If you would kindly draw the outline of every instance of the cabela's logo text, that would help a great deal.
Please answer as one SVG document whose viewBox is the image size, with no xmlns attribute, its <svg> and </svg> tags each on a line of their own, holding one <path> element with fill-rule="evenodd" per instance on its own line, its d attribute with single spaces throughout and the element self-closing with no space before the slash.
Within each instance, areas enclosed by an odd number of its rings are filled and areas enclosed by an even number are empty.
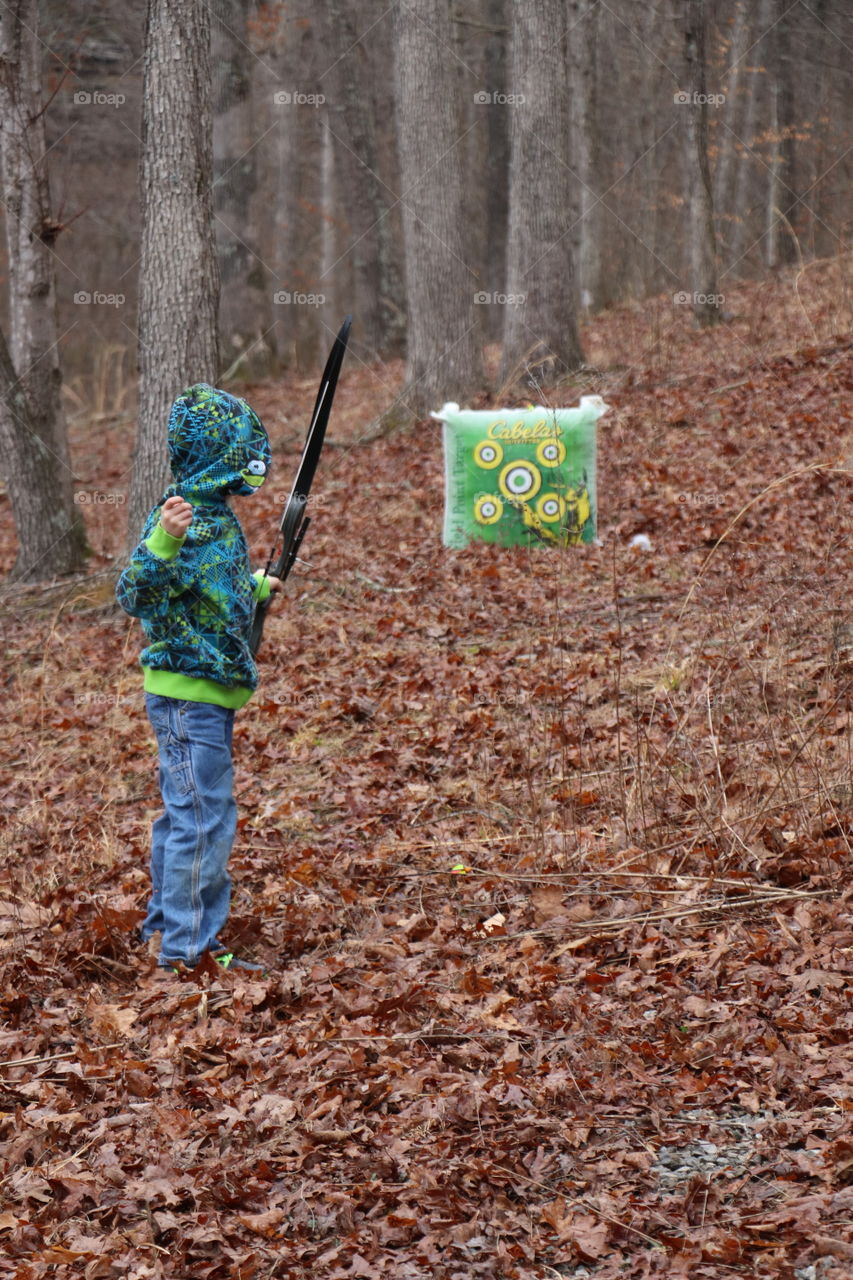
<svg viewBox="0 0 853 1280">
<path fill-rule="evenodd" d="M 521 442 L 538 441 L 550 438 L 559 437 L 562 433 L 561 427 L 552 420 L 544 418 L 534 423 L 527 423 L 519 421 L 510 425 L 503 420 L 490 424 L 487 434 L 489 438 L 513 442 Z"/>
</svg>

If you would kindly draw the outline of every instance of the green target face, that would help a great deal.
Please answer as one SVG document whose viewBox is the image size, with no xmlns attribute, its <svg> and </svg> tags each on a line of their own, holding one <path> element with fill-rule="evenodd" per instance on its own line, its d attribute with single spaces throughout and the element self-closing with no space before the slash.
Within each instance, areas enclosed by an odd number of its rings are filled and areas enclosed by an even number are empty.
<svg viewBox="0 0 853 1280">
<path fill-rule="evenodd" d="M 596 422 L 608 407 L 600 397 L 588 396 L 575 408 L 534 407 L 463 410 L 449 402 L 434 417 L 444 422 L 445 491 L 444 543 L 450 547 L 464 547 L 473 541 L 499 545 L 567 547 L 594 541 L 596 534 Z"/>
</svg>

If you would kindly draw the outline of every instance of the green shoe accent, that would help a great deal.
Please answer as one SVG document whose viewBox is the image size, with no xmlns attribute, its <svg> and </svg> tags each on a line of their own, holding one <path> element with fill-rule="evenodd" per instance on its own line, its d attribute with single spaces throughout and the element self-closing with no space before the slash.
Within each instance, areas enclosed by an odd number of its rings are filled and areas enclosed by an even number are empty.
<svg viewBox="0 0 853 1280">
<path fill-rule="evenodd" d="M 214 961 L 224 969 L 229 970 L 237 970 L 261 974 L 265 973 L 264 966 L 248 961 L 241 959 L 231 952 L 222 952 L 213 955 Z"/>
</svg>

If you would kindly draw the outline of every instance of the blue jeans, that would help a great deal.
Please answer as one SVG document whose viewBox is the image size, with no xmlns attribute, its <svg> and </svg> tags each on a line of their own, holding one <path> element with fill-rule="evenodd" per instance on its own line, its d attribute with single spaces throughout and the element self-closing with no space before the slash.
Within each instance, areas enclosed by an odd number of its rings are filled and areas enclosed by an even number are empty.
<svg viewBox="0 0 853 1280">
<path fill-rule="evenodd" d="M 146 709 L 157 738 L 159 753 L 159 784 L 165 812 L 153 822 L 151 858 L 152 895 L 141 932 L 146 939 L 158 930 L 161 934 L 160 963 L 177 959 L 194 968 L 204 951 L 219 948 L 218 934 L 228 918 L 231 884 L 227 866 L 236 831 L 236 807 L 232 792 L 233 772 L 231 751 L 234 711 L 214 704 L 182 700 L 146 693 Z"/>
</svg>

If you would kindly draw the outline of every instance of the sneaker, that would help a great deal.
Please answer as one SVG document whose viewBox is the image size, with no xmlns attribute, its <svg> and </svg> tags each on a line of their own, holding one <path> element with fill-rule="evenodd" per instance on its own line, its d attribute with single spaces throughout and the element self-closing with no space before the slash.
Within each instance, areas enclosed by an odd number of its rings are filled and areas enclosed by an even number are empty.
<svg viewBox="0 0 853 1280">
<path fill-rule="evenodd" d="M 223 948 L 222 950 L 211 953 L 214 961 L 223 969 L 230 971 L 238 971 L 264 975 L 266 971 L 264 966 L 241 958 Z"/>
<path fill-rule="evenodd" d="M 206 974 L 211 977 L 221 970 L 266 976 L 265 966 L 240 958 L 223 948 L 216 952 L 205 952 L 194 967 L 182 959 L 163 959 L 158 961 L 157 969 L 161 976 L 176 976 L 185 980 Z"/>
</svg>

